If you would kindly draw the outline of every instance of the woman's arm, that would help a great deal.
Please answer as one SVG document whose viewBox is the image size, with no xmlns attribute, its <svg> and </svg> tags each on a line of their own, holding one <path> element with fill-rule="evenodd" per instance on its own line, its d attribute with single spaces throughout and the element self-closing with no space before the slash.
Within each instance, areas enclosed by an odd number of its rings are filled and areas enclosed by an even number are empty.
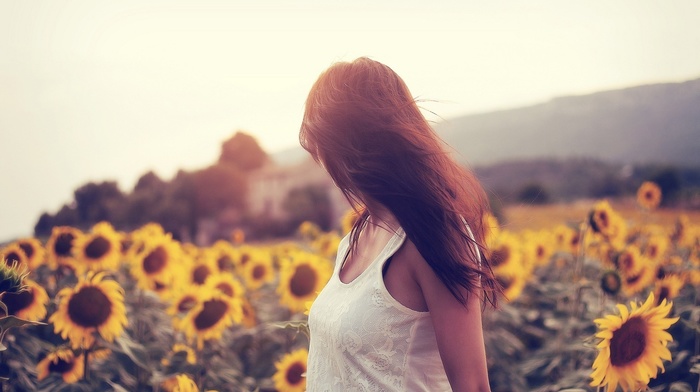
<svg viewBox="0 0 700 392">
<path fill-rule="evenodd" d="M 416 249 L 414 253 L 409 251 L 414 278 L 420 287 L 427 307 L 431 315 L 437 340 L 438 348 L 450 383 L 454 391 L 467 391 L 471 392 L 484 391 L 490 391 L 483 335 L 481 313 L 481 301 L 478 294 L 469 294 L 466 308 L 458 301 L 441 281 Z"/>
</svg>

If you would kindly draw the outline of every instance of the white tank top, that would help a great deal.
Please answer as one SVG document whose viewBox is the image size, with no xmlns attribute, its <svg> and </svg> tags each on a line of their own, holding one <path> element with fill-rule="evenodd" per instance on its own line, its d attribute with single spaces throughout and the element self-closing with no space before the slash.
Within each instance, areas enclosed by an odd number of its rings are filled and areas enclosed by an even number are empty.
<svg viewBox="0 0 700 392">
<path fill-rule="evenodd" d="M 340 267 L 349 248 L 349 234 L 340 242 L 333 275 L 312 305 L 308 319 L 311 336 L 307 368 L 307 391 L 451 391 L 450 386 L 438 350 L 430 313 L 413 310 L 403 305 L 391 296 L 384 283 L 382 269 L 388 258 L 396 252 L 405 239 L 405 232 L 400 227 L 378 256 L 365 271 L 350 283 L 343 283 L 339 277 Z"/>
</svg>

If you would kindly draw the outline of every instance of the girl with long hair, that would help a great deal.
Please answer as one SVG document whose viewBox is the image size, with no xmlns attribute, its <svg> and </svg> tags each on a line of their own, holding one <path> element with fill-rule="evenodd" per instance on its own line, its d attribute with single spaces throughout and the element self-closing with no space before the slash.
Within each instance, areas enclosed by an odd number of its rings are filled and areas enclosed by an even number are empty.
<svg viewBox="0 0 700 392">
<path fill-rule="evenodd" d="M 309 93 L 300 132 L 300 143 L 326 171 L 360 215 L 351 231 L 340 243 L 333 276 L 312 305 L 309 315 L 311 337 L 307 373 L 307 391 L 443 391 L 488 391 L 489 386 L 481 318 L 483 307 L 489 305 L 495 308 L 500 288 L 485 257 L 483 217 L 488 208 L 487 198 L 475 176 L 454 160 L 422 114 L 404 81 L 388 66 L 365 57 L 349 62 L 336 63 L 321 74 Z"/>
</svg>

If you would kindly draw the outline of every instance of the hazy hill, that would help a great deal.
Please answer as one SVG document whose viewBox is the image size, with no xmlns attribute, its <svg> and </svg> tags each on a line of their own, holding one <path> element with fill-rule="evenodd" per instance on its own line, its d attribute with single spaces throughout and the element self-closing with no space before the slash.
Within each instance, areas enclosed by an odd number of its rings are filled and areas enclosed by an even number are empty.
<svg viewBox="0 0 700 392">
<path fill-rule="evenodd" d="M 438 133 L 466 160 L 475 165 L 491 164 L 505 160 L 528 158 L 561 158 L 578 157 L 595 158 L 618 163 L 658 163 L 700 166 L 700 79 L 683 82 L 646 85 L 585 95 L 555 98 L 548 102 L 526 107 L 465 116 L 447 120 L 434 126 Z"/>
<path fill-rule="evenodd" d="M 470 115 L 449 119 L 435 125 L 435 129 L 456 152 L 472 165 L 487 165 L 499 162 L 534 158 L 592 158 L 620 164 L 643 164 L 647 163 L 692 166 L 700 166 L 700 79 L 677 83 L 654 84 L 600 92 L 587 95 L 559 97 L 546 102 L 527 107 Z M 273 159 L 282 165 L 296 162 L 309 156 L 302 148 L 292 148 L 273 155 Z"/>
</svg>

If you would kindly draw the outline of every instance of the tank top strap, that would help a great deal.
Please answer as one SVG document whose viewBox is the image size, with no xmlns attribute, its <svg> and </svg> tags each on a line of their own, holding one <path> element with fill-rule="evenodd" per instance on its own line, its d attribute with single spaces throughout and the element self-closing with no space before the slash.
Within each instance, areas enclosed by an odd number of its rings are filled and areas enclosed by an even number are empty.
<svg viewBox="0 0 700 392">
<path fill-rule="evenodd" d="M 399 227 L 393 235 L 383 250 L 377 258 L 372 266 L 370 266 L 373 270 L 381 272 L 385 264 L 402 245 L 406 236 L 404 231 L 402 227 Z"/>
</svg>

